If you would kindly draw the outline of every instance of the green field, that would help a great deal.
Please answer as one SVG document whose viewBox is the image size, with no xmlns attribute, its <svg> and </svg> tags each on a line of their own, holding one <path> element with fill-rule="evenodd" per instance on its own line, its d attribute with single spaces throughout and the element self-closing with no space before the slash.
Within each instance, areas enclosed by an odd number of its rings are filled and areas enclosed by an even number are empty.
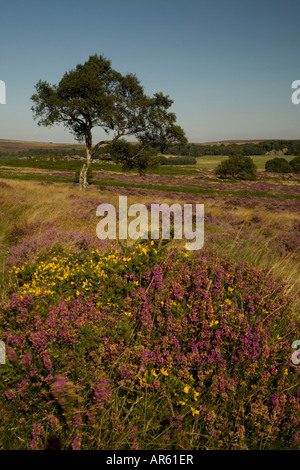
<svg viewBox="0 0 300 470">
<path fill-rule="evenodd" d="M 54 157 L 47 155 L 43 155 L 35 157 L 19 158 L 14 158 L 13 156 L 9 158 L 6 156 L 1 158 L 1 152 L 0 154 L 0 167 L 23 168 L 34 168 L 64 171 L 75 171 L 81 168 L 82 164 L 82 160 L 71 159 L 68 157 Z M 146 172 L 147 174 L 170 175 L 182 175 L 195 174 L 199 170 L 205 169 L 214 170 L 220 162 L 226 160 L 228 157 L 224 155 L 219 156 L 209 155 L 197 157 L 197 165 L 162 165 L 156 168 L 149 168 Z M 115 172 L 122 172 L 122 164 L 112 164 L 95 160 L 92 164 L 92 170 L 103 170 Z M 266 161 L 270 160 L 273 156 L 263 156 L 256 155 L 251 156 L 259 171 L 264 171 Z M 283 157 L 290 162 L 295 156 L 290 155 Z M 132 170 L 132 172 L 136 172 L 136 170 Z"/>
</svg>

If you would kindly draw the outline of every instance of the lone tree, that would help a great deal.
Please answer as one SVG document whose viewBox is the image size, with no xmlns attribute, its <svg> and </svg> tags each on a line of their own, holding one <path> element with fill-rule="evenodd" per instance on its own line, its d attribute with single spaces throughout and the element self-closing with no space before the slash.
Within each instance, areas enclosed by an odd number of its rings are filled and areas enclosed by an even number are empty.
<svg viewBox="0 0 300 470">
<path fill-rule="evenodd" d="M 65 73 L 58 85 L 51 85 L 45 81 L 39 81 L 35 86 L 36 92 L 31 98 L 34 104 L 31 108 L 34 114 L 34 118 L 38 120 L 38 125 L 49 126 L 62 123 L 66 128 L 70 130 L 79 142 L 85 142 L 86 150 L 86 159 L 81 170 L 79 180 L 81 189 L 87 189 L 87 173 L 92 160 L 102 146 L 112 143 L 125 136 L 135 136 L 145 149 L 149 146 L 163 150 L 168 143 L 177 142 L 187 142 L 183 129 L 176 124 L 176 115 L 168 111 L 173 101 L 161 93 L 155 93 L 153 97 L 148 97 L 136 76 L 132 74 L 123 75 L 112 69 L 111 62 L 102 56 L 93 55 L 82 65 L 77 65 L 75 69 Z M 112 138 L 93 144 L 92 139 L 92 130 L 98 126 L 108 134 L 112 133 Z"/>
</svg>

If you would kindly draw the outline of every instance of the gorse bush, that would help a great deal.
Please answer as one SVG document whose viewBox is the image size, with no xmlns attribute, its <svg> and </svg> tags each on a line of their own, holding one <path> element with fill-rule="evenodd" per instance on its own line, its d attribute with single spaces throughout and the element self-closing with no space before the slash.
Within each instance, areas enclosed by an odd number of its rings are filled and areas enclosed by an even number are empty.
<svg viewBox="0 0 300 470">
<path fill-rule="evenodd" d="M 216 171 L 216 175 L 221 178 L 232 178 L 246 180 L 256 180 L 256 170 L 257 170 L 256 166 L 251 158 L 247 156 L 237 155 L 232 155 L 228 159 L 223 161 L 217 166 Z"/>
<path fill-rule="evenodd" d="M 32 262 L 13 268 L 10 273 L 11 297 L 2 307 L 0 318 L 0 339 L 6 343 L 7 363 L 0 366 L 1 421 L 0 440 L 4 449 L 46 449 L 54 446 L 65 449 L 299 449 L 299 425 L 300 405 L 299 368 L 291 362 L 291 344 L 299 334 L 299 324 L 282 281 L 273 278 L 269 271 L 236 264 L 213 253 L 203 251 L 195 253 L 159 248 L 153 241 L 120 252 L 112 249 L 102 254 L 95 248 L 74 252 L 58 246 L 38 255 Z"/>
</svg>

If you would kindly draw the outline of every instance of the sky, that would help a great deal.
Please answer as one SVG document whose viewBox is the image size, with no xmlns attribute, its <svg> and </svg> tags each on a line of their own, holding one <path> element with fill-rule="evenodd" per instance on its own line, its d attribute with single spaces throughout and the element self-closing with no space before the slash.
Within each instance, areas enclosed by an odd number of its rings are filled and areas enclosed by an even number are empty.
<svg viewBox="0 0 300 470">
<path fill-rule="evenodd" d="M 73 135 L 61 126 L 39 127 L 33 118 L 31 97 L 39 80 L 45 80 L 53 85 L 59 82 L 64 73 L 87 61 L 90 55 L 97 54 L 109 59 L 113 68 L 123 74 L 132 73 L 136 75 L 148 96 L 160 91 L 174 100 L 170 110 L 176 114 L 178 123 L 184 130 L 189 142 L 207 142 L 223 140 L 270 139 L 300 139 L 300 106 L 292 103 L 292 82 L 300 79 L 300 0 L 290 0 L 104 0 L 10 0 L 0 4 L 0 78 L 6 86 L 6 104 L 0 104 L 0 139 L 71 143 L 75 142 Z M 94 140 L 103 139 L 104 131 L 95 130 Z"/>
</svg>

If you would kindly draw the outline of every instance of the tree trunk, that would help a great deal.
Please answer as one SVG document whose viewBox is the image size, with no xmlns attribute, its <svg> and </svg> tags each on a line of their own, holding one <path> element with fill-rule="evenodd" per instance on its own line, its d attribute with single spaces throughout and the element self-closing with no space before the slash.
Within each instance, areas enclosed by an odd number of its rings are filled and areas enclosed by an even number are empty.
<svg viewBox="0 0 300 470">
<path fill-rule="evenodd" d="M 87 176 L 88 171 L 91 163 L 92 157 L 92 141 L 91 134 L 89 131 L 86 136 L 86 160 L 80 172 L 79 181 L 80 186 L 80 190 L 86 191 L 88 185 Z"/>
<path fill-rule="evenodd" d="M 87 177 L 88 166 L 84 162 L 82 169 L 81 169 L 79 178 L 80 190 L 86 190 L 87 186 L 88 186 Z"/>
</svg>

